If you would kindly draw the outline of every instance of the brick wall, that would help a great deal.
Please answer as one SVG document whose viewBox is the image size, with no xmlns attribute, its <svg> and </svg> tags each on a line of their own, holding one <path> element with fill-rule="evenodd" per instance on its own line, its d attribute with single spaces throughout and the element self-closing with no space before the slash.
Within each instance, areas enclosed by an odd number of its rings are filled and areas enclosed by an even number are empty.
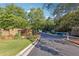
<svg viewBox="0 0 79 59">
<path fill-rule="evenodd" d="M 12 29 L 6 30 L 0 29 L 0 39 L 11 39 L 15 38 L 16 34 L 19 32 L 20 33 L 22 37 L 27 37 L 31 35 L 32 35 L 32 30 L 30 29 Z"/>
</svg>

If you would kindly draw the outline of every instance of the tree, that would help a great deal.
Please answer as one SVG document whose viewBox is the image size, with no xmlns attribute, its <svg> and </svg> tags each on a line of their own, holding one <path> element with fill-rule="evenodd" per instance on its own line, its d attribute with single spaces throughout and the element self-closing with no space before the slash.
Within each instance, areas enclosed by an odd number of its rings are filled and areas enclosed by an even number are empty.
<svg viewBox="0 0 79 59">
<path fill-rule="evenodd" d="M 32 29 L 36 30 L 34 31 L 38 31 L 42 28 L 41 25 L 43 19 L 44 21 L 44 17 L 43 10 L 39 8 L 35 8 L 31 9 L 32 10 L 28 13 L 28 17 L 30 20 L 29 21 L 32 26 Z"/>
<path fill-rule="evenodd" d="M 54 20 L 56 24 L 55 23 L 54 29 L 57 31 L 62 31 L 66 32 L 69 31 L 67 32 L 71 31 L 72 27 L 74 27 L 79 26 L 79 15 L 78 17 L 79 13 L 79 4 L 77 3 L 78 4 L 74 3 L 64 3 L 54 4 L 50 3 L 52 4 L 49 3 L 48 4 L 44 4 L 45 6 L 43 7 L 47 8 L 48 11 L 50 11 L 52 16 L 55 17 Z M 56 19 L 57 19 L 57 20 L 56 21 Z"/>
<path fill-rule="evenodd" d="M 10 4 L 6 6 L 5 9 L 8 14 L 13 14 L 17 16 L 19 16 L 23 18 L 27 19 L 27 12 L 23 11 L 25 10 L 19 7 L 14 4 Z"/>
<path fill-rule="evenodd" d="M 31 26 L 32 24 L 32 29 L 36 30 L 34 31 L 39 31 L 40 30 L 45 32 L 49 31 L 50 33 L 53 29 L 53 26 L 56 24 L 54 22 L 49 16 L 48 19 L 45 19 L 43 12 L 43 10 L 39 8 L 35 8 L 37 9 L 31 9 L 31 10 L 28 15 L 28 16 L 30 20 L 29 19 Z"/>
<path fill-rule="evenodd" d="M 30 27 L 28 20 L 26 18 L 25 16 L 26 16 L 25 11 L 23 10 L 20 7 L 17 7 L 16 5 L 13 4 L 9 5 L 4 8 L 3 8 L 2 7 L 0 8 L 0 28 L 3 28 L 3 29 L 20 28 L 22 29 L 22 28 L 27 28 L 27 27 Z M 25 15 L 25 16 L 24 15 Z"/>
<path fill-rule="evenodd" d="M 70 31 L 71 31 L 72 27 L 78 27 L 79 25 L 79 10 L 75 10 L 77 11 L 70 12 L 67 14 L 63 16 L 63 17 L 56 21 L 56 30 L 59 31 L 67 31 L 65 32 Z"/>
<path fill-rule="evenodd" d="M 12 14 L 3 14 L 5 15 L 0 15 L 0 28 L 6 29 L 17 28 L 22 28 L 20 29 L 25 28 L 29 25 L 28 24 L 27 20 L 24 19 L 20 17 L 16 16 Z"/>
<path fill-rule="evenodd" d="M 77 3 L 61 3 L 57 4 L 47 3 L 48 4 L 44 4 L 44 7 L 48 9 L 53 16 L 55 16 L 56 19 L 58 19 L 64 15 L 72 11 L 77 10 L 77 9 L 79 6 L 79 4 Z"/>
<path fill-rule="evenodd" d="M 52 32 L 53 28 L 54 30 L 54 24 L 55 26 L 54 20 L 52 20 L 49 16 L 46 20 L 45 19 L 43 23 L 44 25 L 42 30 L 46 32 L 49 31 L 47 32 Z"/>
</svg>

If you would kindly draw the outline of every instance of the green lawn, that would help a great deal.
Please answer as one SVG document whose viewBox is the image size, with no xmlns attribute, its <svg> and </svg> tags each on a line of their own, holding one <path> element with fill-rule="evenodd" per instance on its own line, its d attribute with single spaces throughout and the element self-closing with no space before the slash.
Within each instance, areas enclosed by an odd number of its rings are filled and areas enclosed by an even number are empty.
<svg viewBox="0 0 79 59">
<path fill-rule="evenodd" d="M 31 43 L 32 43 L 32 41 L 25 39 L 21 40 L 0 40 L 0 56 L 13 56 L 20 52 L 20 51 Z"/>
</svg>

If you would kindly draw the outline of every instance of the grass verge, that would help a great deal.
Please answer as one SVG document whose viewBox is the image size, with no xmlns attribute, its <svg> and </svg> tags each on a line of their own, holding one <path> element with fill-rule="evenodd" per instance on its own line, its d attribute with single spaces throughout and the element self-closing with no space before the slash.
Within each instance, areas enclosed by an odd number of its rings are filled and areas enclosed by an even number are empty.
<svg viewBox="0 0 79 59">
<path fill-rule="evenodd" d="M 0 40 L 0 56 L 13 56 L 17 54 L 18 53 L 27 46 L 33 42 L 27 39 L 22 39 L 20 40 Z"/>
</svg>

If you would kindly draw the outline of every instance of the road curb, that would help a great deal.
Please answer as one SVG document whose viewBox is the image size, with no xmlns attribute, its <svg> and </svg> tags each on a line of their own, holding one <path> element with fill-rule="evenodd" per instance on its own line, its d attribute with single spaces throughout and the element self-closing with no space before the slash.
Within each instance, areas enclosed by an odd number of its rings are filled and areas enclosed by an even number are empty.
<svg viewBox="0 0 79 59">
<path fill-rule="evenodd" d="M 33 48 L 38 42 L 40 39 L 40 37 L 38 38 L 32 43 L 28 46 L 22 50 L 17 54 L 15 55 L 17 56 L 25 56 L 26 55 L 26 56 L 30 53 Z M 24 53 L 25 51 L 26 53 L 27 54 Z M 25 54 L 25 55 L 24 55 L 24 54 Z"/>
</svg>

